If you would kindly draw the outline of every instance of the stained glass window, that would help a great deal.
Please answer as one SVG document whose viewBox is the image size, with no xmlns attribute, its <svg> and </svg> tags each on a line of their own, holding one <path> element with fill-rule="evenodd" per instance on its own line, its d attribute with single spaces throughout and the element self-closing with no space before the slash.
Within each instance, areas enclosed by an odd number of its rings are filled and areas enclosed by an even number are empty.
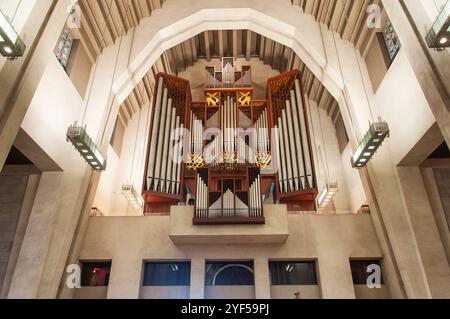
<svg viewBox="0 0 450 319">
<path fill-rule="evenodd" d="M 66 70 L 70 54 L 72 49 L 73 43 L 73 38 L 68 28 L 65 28 L 61 36 L 57 46 L 55 54 L 58 60 L 64 69 Z"/>
<path fill-rule="evenodd" d="M 393 61 L 395 58 L 401 47 L 401 45 L 395 30 L 391 22 L 389 22 L 386 27 L 383 33 L 385 41 L 391 61 Z"/>
</svg>

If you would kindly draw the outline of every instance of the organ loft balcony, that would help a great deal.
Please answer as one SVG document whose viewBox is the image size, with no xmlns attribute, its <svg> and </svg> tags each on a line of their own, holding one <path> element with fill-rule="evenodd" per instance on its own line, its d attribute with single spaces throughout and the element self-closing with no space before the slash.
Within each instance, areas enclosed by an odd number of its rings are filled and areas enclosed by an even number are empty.
<svg viewBox="0 0 450 319">
<path fill-rule="evenodd" d="M 244 228 L 260 226 L 285 240 L 287 231 L 279 220 L 290 210 L 316 211 L 317 191 L 309 125 L 300 71 L 293 71 L 268 80 L 267 98 L 263 100 L 254 100 L 250 66 L 245 66 L 240 70 L 236 69 L 233 58 L 223 58 L 221 72 L 214 67 L 206 67 L 205 102 L 192 102 L 189 81 L 164 74 L 158 74 L 151 123 L 143 193 L 145 214 L 171 213 L 172 238 L 179 238 L 179 232 L 182 227 L 181 221 L 195 227 L 214 225 L 217 229 L 230 224 Z M 267 198 L 287 209 L 285 213 L 282 208 L 279 216 L 274 217 L 267 209 Z M 269 209 L 277 211 L 276 205 Z M 274 230 L 274 224 L 280 229 Z"/>
</svg>

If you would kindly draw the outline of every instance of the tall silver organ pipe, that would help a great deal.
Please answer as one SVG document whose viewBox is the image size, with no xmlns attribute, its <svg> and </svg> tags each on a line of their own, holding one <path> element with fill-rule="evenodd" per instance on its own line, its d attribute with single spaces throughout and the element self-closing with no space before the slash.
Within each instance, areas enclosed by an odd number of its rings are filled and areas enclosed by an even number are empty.
<svg viewBox="0 0 450 319">
<path fill-rule="evenodd" d="M 260 177 L 258 174 L 258 176 L 255 180 L 250 187 L 249 192 L 249 209 L 250 217 L 262 217 L 262 207 L 261 188 Z"/>
<path fill-rule="evenodd" d="M 285 155 L 286 146 L 283 127 L 282 119 L 280 117 L 278 120 L 280 148 L 280 152 L 281 160 L 279 161 L 281 168 L 282 169 L 280 169 L 282 173 L 279 177 L 283 176 L 281 182 L 283 186 L 282 188 L 283 192 L 288 192 L 288 176 L 286 160 L 286 153 Z"/>
<path fill-rule="evenodd" d="M 175 194 L 180 194 L 180 189 L 179 185 L 181 181 L 181 166 L 173 161 L 173 153 L 178 154 L 178 150 L 174 141 L 171 140 L 171 133 L 182 125 L 181 120 L 177 113 L 176 107 L 173 107 L 173 101 L 169 96 L 168 89 L 164 87 L 164 77 L 159 77 L 157 92 L 155 103 L 155 111 L 153 116 L 152 131 L 147 171 L 147 190 L 150 190 L 164 193 Z"/>
<path fill-rule="evenodd" d="M 154 177 L 155 179 L 153 187 L 154 192 L 159 190 L 160 181 L 161 167 L 163 152 L 163 142 L 159 139 L 157 143 L 156 161 Z M 165 132 L 166 122 L 167 122 L 168 98 L 168 90 L 165 87 L 163 95 L 162 110 L 160 121 L 161 121 L 159 130 L 158 135 L 163 136 Z"/>
<path fill-rule="evenodd" d="M 195 213 L 197 218 L 204 218 L 208 217 L 208 187 L 203 180 L 199 174 L 197 174 L 197 184 L 196 205 L 196 211 Z"/>
<path fill-rule="evenodd" d="M 310 188 L 314 187 L 312 167 L 307 131 L 305 116 L 304 112 L 304 108 L 300 83 L 301 82 L 297 79 L 295 83 L 295 92 L 297 99 L 297 105 L 296 109 L 298 114 L 298 118 L 300 123 L 301 128 L 301 132 L 303 151 L 305 166 L 306 176 L 307 176 L 306 180 L 308 181 L 307 185 Z"/>
<path fill-rule="evenodd" d="M 286 113 L 288 128 L 289 140 L 289 144 L 291 152 L 292 167 L 293 177 L 292 175 L 293 183 L 293 188 L 294 190 L 298 190 L 302 188 L 302 187 L 299 183 L 299 172 L 298 167 L 297 154 L 301 151 L 297 149 L 296 148 L 294 130 L 293 117 L 291 116 L 292 112 L 291 109 L 291 105 L 289 101 L 286 101 Z"/>
<path fill-rule="evenodd" d="M 286 107 L 282 110 L 281 115 L 278 119 L 279 139 L 279 150 L 277 146 L 276 153 L 278 158 L 279 170 L 279 183 L 281 192 L 294 192 L 313 188 L 314 186 L 312 167 L 306 123 L 301 89 L 299 80 L 295 81 L 295 89 L 290 92 L 289 98 L 286 102 Z"/>
<path fill-rule="evenodd" d="M 157 142 L 158 134 L 160 123 L 159 119 L 161 115 L 161 109 L 163 90 L 163 78 L 159 78 L 158 82 L 158 86 L 156 100 L 154 117 L 153 124 L 150 146 L 149 158 L 147 170 L 148 174 L 147 185 L 147 189 L 151 188 L 155 182 L 154 177 L 155 163 L 156 165 L 155 159 L 157 147 Z"/>
<path fill-rule="evenodd" d="M 202 154 L 203 152 L 203 139 L 204 127 L 202 121 L 198 119 L 196 115 L 192 112 L 191 113 L 191 153 L 194 154 Z"/>
</svg>

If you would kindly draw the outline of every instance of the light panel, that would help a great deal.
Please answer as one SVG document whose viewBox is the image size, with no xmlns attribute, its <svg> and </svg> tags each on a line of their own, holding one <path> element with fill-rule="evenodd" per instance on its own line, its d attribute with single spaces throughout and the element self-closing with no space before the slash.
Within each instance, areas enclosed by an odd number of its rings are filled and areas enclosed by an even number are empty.
<svg viewBox="0 0 450 319">
<path fill-rule="evenodd" d="M 0 10 L 0 54 L 5 57 L 12 59 L 23 56 L 25 49 L 25 45 L 4 14 Z"/>
<path fill-rule="evenodd" d="M 319 208 L 326 208 L 331 202 L 338 191 L 338 187 L 337 183 L 328 183 L 324 189 L 320 194 L 317 200 L 317 204 Z"/>
<path fill-rule="evenodd" d="M 361 168 L 365 167 L 389 134 L 390 132 L 387 122 L 380 121 L 372 124 L 363 139 L 358 146 L 352 158 L 352 166 L 355 168 Z"/>
<path fill-rule="evenodd" d="M 87 133 L 84 127 L 78 126 L 76 122 L 75 124 L 69 127 L 66 136 L 68 141 L 70 141 L 79 152 L 81 155 L 92 168 L 95 171 L 104 171 L 106 168 L 106 161 L 97 147 Z"/>
<path fill-rule="evenodd" d="M 143 200 L 141 196 L 139 196 L 132 185 L 127 185 L 127 184 L 122 186 L 122 194 L 128 201 L 132 207 L 136 210 L 141 210 L 143 207 Z"/>
<path fill-rule="evenodd" d="M 439 50 L 443 50 L 445 48 L 450 47 L 450 0 L 448 0 L 433 25 L 426 37 L 427 42 L 429 47 Z"/>
</svg>

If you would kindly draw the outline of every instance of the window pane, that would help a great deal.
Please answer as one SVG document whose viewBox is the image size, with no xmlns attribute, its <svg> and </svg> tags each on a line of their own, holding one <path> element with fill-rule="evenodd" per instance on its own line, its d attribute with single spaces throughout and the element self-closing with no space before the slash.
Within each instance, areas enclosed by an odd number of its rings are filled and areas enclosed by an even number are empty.
<svg viewBox="0 0 450 319">
<path fill-rule="evenodd" d="M 254 270 L 252 262 L 208 262 L 206 265 L 206 271 L 205 282 L 206 286 L 254 286 Z"/>
<path fill-rule="evenodd" d="M 82 286 L 108 286 L 109 282 L 110 272 L 111 266 L 111 262 L 98 262 L 94 263 L 88 262 L 82 262 Z"/>
<path fill-rule="evenodd" d="M 317 279 L 316 275 L 315 262 L 270 262 L 269 265 L 271 280 L 272 285 L 317 285 Z"/>
<path fill-rule="evenodd" d="M 189 262 L 157 262 L 150 262 L 145 264 L 144 286 L 190 286 L 190 278 L 191 266 Z"/>
<path fill-rule="evenodd" d="M 381 267 L 380 260 L 373 260 L 371 261 L 350 261 L 353 281 L 354 285 L 366 285 L 367 283 L 367 278 L 374 272 L 367 272 L 369 266 L 373 265 L 377 265 Z M 383 279 L 383 277 L 381 277 L 381 284 L 384 284 Z"/>
</svg>

